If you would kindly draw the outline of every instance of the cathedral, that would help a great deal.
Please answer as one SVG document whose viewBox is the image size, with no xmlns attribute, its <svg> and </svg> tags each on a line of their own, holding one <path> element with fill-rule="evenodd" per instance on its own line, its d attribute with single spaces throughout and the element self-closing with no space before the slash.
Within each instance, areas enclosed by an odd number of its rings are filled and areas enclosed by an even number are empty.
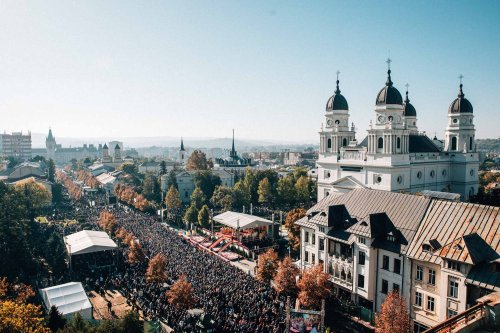
<svg viewBox="0 0 500 333">
<path fill-rule="evenodd" d="M 356 188 L 369 188 L 397 192 L 420 192 L 426 190 L 459 193 L 462 200 L 467 200 L 478 192 L 479 157 L 474 144 L 475 129 L 473 122 L 473 106 L 465 97 L 461 81 L 458 95 L 449 106 L 444 143 L 435 137 L 431 139 L 417 129 L 417 111 L 410 101 L 407 88 L 405 100 L 392 83 L 389 58 L 388 63 L 387 81 L 376 97 L 373 120 L 369 123 L 366 137 L 361 141 L 357 141 L 354 125 L 349 126 L 349 108 L 346 98 L 341 94 L 338 77 L 336 90 L 328 100 L 326 106 L 326 126 L 321 125 L 319 156 L 317 163 L 318 171 L 318 201 L 333 192 L 346 192 Z"/>
</svg>

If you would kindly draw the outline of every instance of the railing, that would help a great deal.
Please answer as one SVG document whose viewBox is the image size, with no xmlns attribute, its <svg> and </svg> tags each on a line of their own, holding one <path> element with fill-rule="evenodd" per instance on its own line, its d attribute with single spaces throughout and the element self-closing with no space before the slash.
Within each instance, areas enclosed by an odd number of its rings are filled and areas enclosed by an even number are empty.
<svg viewBox="0 0 500 333">
<path fill-rule="evenodd" d="M 487 302 L 482 302 L 475 305 L 461 313 L 448 319 L 445 321 L 423 332 L 424 333 L 450 333 L 455 331 L 455 329 L 462 328 L 466 326 L 471 322 L 483 318 L 485 315 L 485 305 L 491 301 L 485 301 Z"/>
</svg>

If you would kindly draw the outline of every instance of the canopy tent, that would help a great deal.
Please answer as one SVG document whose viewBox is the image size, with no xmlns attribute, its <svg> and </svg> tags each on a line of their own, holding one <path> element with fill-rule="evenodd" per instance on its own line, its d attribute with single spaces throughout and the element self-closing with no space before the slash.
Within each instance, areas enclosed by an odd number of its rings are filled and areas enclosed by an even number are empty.
<svg viewBox="0 0 500 333">
<path fill-rule="evenodd" d="M 237 212 L 228 211 L 213 217 L 214 221 L 227 226 L 234 229 L 248 229 L 266 226 L 270 226 L 274 223 L 269 220 L 256 216 Z"/>
<path fill-rule="evenodd" d="M 109 237 L 105 232 L 99 231 L 84 230 L 64 237 L 64 239 L 68 253 L 71 255 L 75 255 L 110 250 L 116 249 L 117 247 L 116 243 L 111 239 Z"/>
<path fill-rule="evenodd" d="M 92 305 L 87 296 L 81 283 L 79 282 L 69 282 L 69 283 L 58 285 L 43 289 L 40 290 L 41 295 L 48 312 L 53 305 L 57 306 L 58 311 L 62 313 L 63 316 L 69 318 L 73 316 L 73 314 L 78 313 L 85 319 L 92 319 Z"/>
</svg>

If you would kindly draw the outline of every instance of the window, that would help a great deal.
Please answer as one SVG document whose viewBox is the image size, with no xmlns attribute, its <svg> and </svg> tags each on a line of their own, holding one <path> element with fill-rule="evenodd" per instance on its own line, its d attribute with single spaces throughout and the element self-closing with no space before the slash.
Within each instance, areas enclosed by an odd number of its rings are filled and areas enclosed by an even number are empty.
<svg viewBox="0 0 500 333">
<path fill-rule="evenodd" d="M 427 310 L 433 312 L 434 312 L 435 306 L 435 301 L 434 297 L 432 297 L 428 296 L 427 299 Z"/>
<path fill-rule="evenodd" d="M 383 279 L 382 280 L 382 292 L 383 294 L 387 294 L 388 292 L 388 281 Z"/>
<path fill-rule="evenodd" d="M 364 288 L 364 275 L 358 274 L 358 287 L 360 288 Z"/>
<path fill-rule="evenodd" d="M 394 273 L 400 274 L 401 270 L 401 260 L 399 259 L 394 259 L 394 265 L 393 269 Z"/>
<path fill-rule="evenodd" d="M 386 270 L 389 270 L 389 257 L 385 255 L 383 255 L 383 261 L 382 268 Z"/>
<path fill-rule="evenodd" d="M 394 283 L 393 284 L 393 291 L 400 293 L 399 292 L 400 288 L 398 284 Z"/>
<path fill-rule="evenodd" d="M 343 140 L 343 147 L 347 146 L 347 140 L 345 137 Z"/>
<path fill-rule="evenodd" d="M 416 269 L 416 273 L 415 280 L 420 281 L 424 280 L 423 279 L 423 275 L 424 273 L 423 271 L 423 267 L 417 265 Z"/>
<path fill-rule="evenodd" d="M 361 265 L 365 265 L 365 253 L 361 251 L 359 253 L 359 264 Z"/>
<path fill-rule="evenodd" d="M 304 260 L 305 262 L 309 262 L 309 252 L 307 251 L 305 251 L 305 259 Z"/>
<path fill-rule="evenodd" d="M 311 236 L 312 245 L 315 245 L 316 241 L 315 242 L 316 238 L 314 232 Z"/>
<path fill-rule="evenodd" d="M 446 177 L 447 173 L 446 170 L 443 169 L 442 172 L 442 176 L 445 177 Z"/>
<path fill-rule="evenodd" d="M 453 261 L 448 261 L 448 269 L 454 270 L 456 271 L 460 271 L 461 267 L 460 263 Z"/>
<path fill-rule="evenodd" d="M 458 298 L 458 281 L 454 280 L 455 279 L 450 279 L 449 282 L 448 295 L 449 297 Z"/>
<path fill-rule="evenodd" d="M 396 239 L 394 235 L 388 235 L 387 237 L 387 241 L 394 242 L 396 241 Z"/>
<path fill-rule="evenodd" d="M 366 239 L 362 237 L 358 237 L 358 242 L 362 244 L 366 244 Z"/>
<path fill-rule="evenodd" d="M 331 138 L 328 138 L 327 143 L 327 148 L 330 148 L 328 149 L 332 148 L 332 142 Z"/>
<path fill-rule="evenodd" d="M 325 233 L 325 227 L 320 226 L 319 229 L 318 227 L 319 232 Z"/>
<path fill-rule="evenodd" d="M 420 179 L 422 178 L 422 173 L 423 172 L 419 171 L 417 173 L 417 178 Z"/>
<path fill-rule="evenodd" d="M 324 251 L 325 248 L 324 243 L 324 238 L 319 238 L 319 249 L 320 251 Z"/>
<path fill-rule="evenodd" d="M 473 139 L 471 136 L 469 139 L 469 150 L 471 150 L 472 152 L 473 148 Z"/>
<path fill-rule="evenodd" d="M 397 145 L 397 149 L 400 149 L 401 147 L 401 139 L 398 137 L 396 141 Z"/>
<path fill-rule="evenodd" d="M 415 305 L 419 307 L 423 306 L 422 305 L 422 293 L 418 292 L 415 292 Z"/>
<path fill-rule="evenodd" d="M 450 309 L 448 309 L 447 312 L 447 318 L 450 318 L 456 316 L 458 314 L 457 311 Z"/>
<path fill-rule="evenodd" d="M 435 270 L 429 269 L 428 276 L 428 284 L 433 285 L 435 285 L 436 274 Z"/>
<path fill-rule="evenodd" d="M 403 179 L 401 175 L 397 177 L 397 180 L 398 184 L 401 184 Z"/>
<path fill-rule="evenodd" d="M 433 169 L 430 173 L 430 177 L 433 178 L 434 178 L 435 174 L 435 172 Z"/>
<path fill-rule="evenodd" d="M 451 150 L 455 150 L 453 151 L 457 150 L 457 139 L 456 137 L 452 137 L 451 142 Z"/>
<path fill-rule="evenodd" d="M 315 262 L 315 255 L 316 254 L 312 253 L 312 258 L 311 262 L 314 266 Z"/>
<path fill-rule="evenodd" d="M 308 233 L 306 230 L 305 235 L 304 239 L 305 237 L 305 243 L 308 243 L 309 241 L 309 232 Z"/>
<path fill-rule="evenodd" d="M 392 122 L 394 118 L 392 117 L 394 116 L 389 116 L 388 119 L 391 123 Z"/>
<path fill-rule="evenodd" d="M 378 149 L 383 149 L 383 138 L 379 137 L 381 138 L 378 138 Z"/>
</svg>

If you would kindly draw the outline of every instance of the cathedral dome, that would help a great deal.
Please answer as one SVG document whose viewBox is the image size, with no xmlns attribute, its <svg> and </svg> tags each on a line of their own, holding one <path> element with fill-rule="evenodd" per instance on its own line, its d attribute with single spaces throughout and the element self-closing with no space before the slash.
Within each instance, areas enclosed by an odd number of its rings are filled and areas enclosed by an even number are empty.
<svg viewBox="0 0 500 333">
<path fill-rule="evenodd" d="M 462 90 L 463 85 L 461 83 L 458 96 L 451 104 L 449 108 L 449 112 L 447 112 L 451 114 L 454 113 L 473 113 L 473 109 L 472 104 L 463 96 L 465 96 Z"/>
<path fill-rule="evenodd" d="M 406 91 L 406 97 L 404 105 L 404 111 L 403 115 L 406 117 L 416 117 L 416 110 L 412 104 L 411 104 L 409 99 L 408 96 L 408 91 Z"/>
<path fill-rule="evenodd" d="M 400 93 L 393 85 L 390 74 L 391 74 L 391 70 L 388 70 L 388 78 L 386 84 L 386 86 L 380 90 L 377 96 L 376 101 L 376 105 L 399 104 L 403 104 L 403 102 L 402 97 Z"/>
<path fill-rule="evenodd" d="M 326 106 L 326 111 L 344 110 L 348 110 L 348 105 L 347 101 L 344 96 L 340 94 L 339 83 L 339 79 L 335 82 L 337 83 L 337 87 L 335 93 L 328 100 Z"/>
</svg>

